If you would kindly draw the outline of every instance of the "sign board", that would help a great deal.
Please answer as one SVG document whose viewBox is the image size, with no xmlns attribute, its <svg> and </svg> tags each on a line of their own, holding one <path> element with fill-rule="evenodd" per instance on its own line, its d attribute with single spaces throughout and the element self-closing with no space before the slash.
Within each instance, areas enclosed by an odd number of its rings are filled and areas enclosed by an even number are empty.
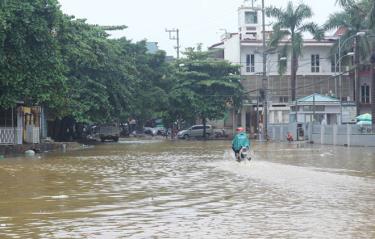
<svg viewBox="0 0 375 239">
<path fill-rule="evenodd" d="M 343 103 L 342 106 L 342 123 L 356 123 L 356 119 L 357 109 L 356 105 L 351 103 Z"/>
</svg>

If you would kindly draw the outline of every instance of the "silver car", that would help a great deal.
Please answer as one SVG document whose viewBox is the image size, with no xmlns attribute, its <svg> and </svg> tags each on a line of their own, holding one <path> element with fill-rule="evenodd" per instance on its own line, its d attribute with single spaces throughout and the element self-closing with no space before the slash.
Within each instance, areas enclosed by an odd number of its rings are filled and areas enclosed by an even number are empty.
<svg viewBox="0 0 375 239">
<path fill-rule="evenodd" d="M 181 139 L 187 139 L 193 137 L 202 137 L 203 135 L 204 126 L 202 125 L 194 125 L 187 129 L 178 132 L 177 137 Z M 206 137 L 211 137 L 209 136 L 213 135 L 213 127 L 210 125 L 206 125 Z"/>
</svg>

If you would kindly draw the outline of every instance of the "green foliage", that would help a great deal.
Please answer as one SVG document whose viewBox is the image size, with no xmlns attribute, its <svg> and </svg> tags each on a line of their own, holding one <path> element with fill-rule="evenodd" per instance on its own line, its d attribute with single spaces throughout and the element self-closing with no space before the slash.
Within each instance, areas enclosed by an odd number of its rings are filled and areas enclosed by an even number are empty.
<svg viewBox="0 0 375 239">
<path fill-rule="evenodd" d="M 354 37 L 357 32 L 366 31 L 370 34 L 367 35 L 373 35 L 374 29 L 370 29 L 374 27 L 374 22 L 371 17 L 372 12 L 375 6 L 375 1 L 364 0 L 362 1 L 338 1 L 344 8 L 344 10 L 330 15 L 327 21 L 324 26 L 325 31 L 336 29 L 341 27 L 346 29 L 343 36 L 341 36 L 341 42 L 345 43 L 341 48 L 343 53 L 352 51 L 353 46 L 356 41 L 359 47 L 357 49 L 362 60 L 368 60 L 374 40 L 374 37 Z M 338 43 L 337 41 L 331 51 L 332 58 L 337 51 L 338 53 Z"/>
<path fill-rule="evenodd" d="M 242 97 L 243 91 L 240 83 L 239 70 L 239 66 L 233 65 L 226 61 L 209 58 L 209 52 L 203 52 L 198 46 L 199 49 L 189 48 L 185 54 L 187 58 L 177 62 L 176 82 L 170 93 L 171 111 L 169 115 L 173 115 L 174 120 L 181 119 L 191 122 L 198 118 L 202 119 L 204 123 L 208 119 L 213 120 L 223 118 L 228 106 L 228 102 L 234 102 L 238 108 L 241 101 L 237 99 Z"/>
<path fill-rule="evenodd" d="M 0 107 L 7 107 L 15 104 L 16 101 L 22 100 L 29 104 L 44 104 L 48 103 L 51 107 L 58 107 L 66 91 L 66 87 L 64 74 L 64 67 L 61 60 L 58 43 L 53 33 L 61 15 L 61 13 L 55 0 L 45 0 L 23 1 L 10 0 L 1 8 L 0 19 L 0 41 L 1 45 L 0 58 Z"/>
<path fill-rule="evenodd" d="M 362 19 L 363 22 L 367 22 L 367 23 L 369 27 L 370 28 L 374 29 L 375 25 L 375 1 L 373 0 L 363 0 L 359 1 L 353 0 L 336 0 L 336 4 L 337 3 L 343 7 L 348 13 L 352 10 L 354 10 L 361 15 Z"/>
<path fill-rule="evenodd" d="M 1 2 L 0 21 L 0 107 L 8 108 L 21 100 L 30 105 L 41 104 L 48 108 L 51 117 L 60 117 L 71 116 L 79 122 L 92 122 L 125 121 L 130 116 L 136 117 L 142 121 L 161 114 L 168 109 L 169 97 L 167 93 L 173 84 L 170 75 L 171 68 L 165 61 L 165 52 L 159 52 L 153 55 L 147 53 L 145 42 L 133 43 L 125 38 L 117 39 L 109 39 L 108 31 L 125 29 L 127 26 L 105 26 L 91 25 L 80 19 L 65 15 L 61 12 L 57 0 L 9 0 Z"/>
</svg>

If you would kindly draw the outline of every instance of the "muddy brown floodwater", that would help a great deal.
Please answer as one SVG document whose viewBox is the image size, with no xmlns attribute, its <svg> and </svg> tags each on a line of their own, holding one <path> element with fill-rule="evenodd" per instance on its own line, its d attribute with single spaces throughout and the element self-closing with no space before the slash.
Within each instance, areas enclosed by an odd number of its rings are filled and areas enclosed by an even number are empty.
<svg viewBox="0 0 375 239">
<path fill-rule="evenodd" d="M 292 144 L 254 144 L 256 158 L 250 163 L 238 163 L 233 160 L 228 141 L 180 141 L 134 140 L 111 144 L 106 144 L 90 149 L 65 153 L 51 153 L 31 158 L 13 158 L 0 160 L 0 238 L 216 238 L 375 238 L 375 148 L 353 148 L 320 146 L 314 145 L 299 146 Z"/>
</svg>

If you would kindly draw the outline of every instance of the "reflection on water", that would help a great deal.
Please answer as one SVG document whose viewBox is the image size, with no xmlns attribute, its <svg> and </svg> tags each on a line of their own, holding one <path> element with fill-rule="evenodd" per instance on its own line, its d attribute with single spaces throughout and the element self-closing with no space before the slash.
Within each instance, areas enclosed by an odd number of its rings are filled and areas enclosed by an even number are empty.
<svg viewBox="0 0 375 239">
<path fill-rule="evenodd" d="M 256 158 L 249 163 L 238 163 L 234 161 L 227 141 L 195 142 L 133 141 L 102 145 L 83 151 L 44 155 L 39 158 L 26 158 L 0 160 L 0 238 L 375 238 L 375 149 L 310 146 L 299 148 L 295 145 L 279 144 L 255 145 Z"/>
</svg>

